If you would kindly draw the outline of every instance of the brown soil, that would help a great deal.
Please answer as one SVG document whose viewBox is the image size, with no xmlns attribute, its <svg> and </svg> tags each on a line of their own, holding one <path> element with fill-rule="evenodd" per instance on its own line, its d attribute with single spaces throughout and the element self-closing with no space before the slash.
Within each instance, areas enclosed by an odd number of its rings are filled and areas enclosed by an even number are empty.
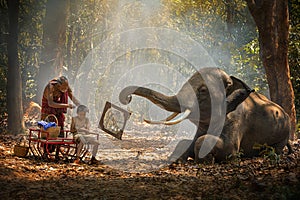
<svg viewBox="0 0 300 200">
<path fill-rule="evenodd" d="M 86 164 L 76 165 L 72 163 L 58 162 L 59 163 L 37 160 L 32 157 L 21 158 L 13 155 L 13 145 L 16 143 L 14 137 L 2 134 L 0 137 L 0 199 L 253 199 L 299 199 L 300 193 L 300 167 L 299 163 L 300 159 L 299 141 L 294 142 L 293 147 L 295 151 L 292 155 L 283 155 L 277 163 L 273 160 L 264 158 L 244 159 L 236 159 L 227 163 L 219 164 L 195 164 L 192 162 L 185 164 L 173 164 L 162 169 L 146 173 L 133 173 L 118 171 L 103 164 L 91 165 Z"/>
</svg>

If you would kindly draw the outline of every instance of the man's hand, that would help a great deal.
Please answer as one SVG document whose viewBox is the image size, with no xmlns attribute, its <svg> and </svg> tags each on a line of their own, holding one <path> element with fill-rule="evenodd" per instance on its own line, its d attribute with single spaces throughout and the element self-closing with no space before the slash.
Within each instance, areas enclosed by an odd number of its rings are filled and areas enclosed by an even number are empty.
<svg viewBox="0 0 300 200">
<path fill-rule="evenodd" d="M 72 109 L 76 107 L 76 106 L 72 104 L 68 104 L 68 108 Z"/>
</svg>

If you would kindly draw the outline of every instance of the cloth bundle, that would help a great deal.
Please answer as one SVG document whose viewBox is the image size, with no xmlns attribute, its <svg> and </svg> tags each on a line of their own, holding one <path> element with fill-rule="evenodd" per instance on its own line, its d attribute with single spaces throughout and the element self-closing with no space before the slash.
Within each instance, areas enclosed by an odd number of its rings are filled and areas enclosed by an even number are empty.
<svg viewBox="0 0 300 200">
<path fill-rule="evenodd" d="M 46 130 L 51 127 L 56 127 L 57 126 L 55 122 L 48 122 L 41 120 L 43 121 L 38 121 L 37 123 L 40 128 L 41 126 L 45 129 L 43 130 Z"/>
</svg>

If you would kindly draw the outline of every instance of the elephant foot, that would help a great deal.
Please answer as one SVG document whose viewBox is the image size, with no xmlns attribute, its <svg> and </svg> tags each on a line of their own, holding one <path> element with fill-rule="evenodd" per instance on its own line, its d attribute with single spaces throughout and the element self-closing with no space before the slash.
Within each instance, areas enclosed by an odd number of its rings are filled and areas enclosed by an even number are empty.
<svg viewBox="0 0 300 200">
<path fill-rule="evenodd" d="M 228 149 L 223 148 L 225 147 L 223 140 L 218 137 L 211 135 L 207 134 L 198 138 L 196 142 L 194 147 L 195 157 L 195 162 L 199 163 L 203 163 L 203 162 L 207 163 L 211 163 L 223 161 L 225 160 L 227 155 Z"/>
<path fill-rule="evenodd" d="M 174 163 L 175 164 L 183 164 L 187 163 L 187 159 L 185 158 L 181 158 L 181 157 L 177 159 L 171 158 L 167 161 L 172 164 Z"/>
<path fill-rule="evenodd" d="M 196 160 L 195 158 L 195 162 L 201 164 L 214 164 L 215 162 L 215 156 L 213 154 L 209 154 L 207 155 L 203 158 L 199 158 Z"/>
</svg>

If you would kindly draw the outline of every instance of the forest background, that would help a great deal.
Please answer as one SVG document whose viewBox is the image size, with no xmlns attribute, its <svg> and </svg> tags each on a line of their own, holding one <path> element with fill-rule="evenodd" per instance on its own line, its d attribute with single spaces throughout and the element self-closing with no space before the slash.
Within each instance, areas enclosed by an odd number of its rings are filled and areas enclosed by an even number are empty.
<svg viewBox="0 0 300 200">
<path fill-rule="evenodd" d="M 19 125 L 23 123 L 21 117 L 31 101 L 40 103 L 42 90 L 46 82 L 57 75 L 66 75 L 70 80 L 70 85 L 74 83 L 78 70 L 86 57 L 93 48 L 114 34 L 139 27 L 162 27 L 182 32 L 203 45 L 218 67 L 225 69 L 229 74 L 233 74 L 239 77 L 258 91 L 264 93 L 285 108 L 284 100 L 291 96 L 288 101 L 294 101 L 295 107 L 287 105 L 289 114 L 296 117 L 295 122 L 300 117 L 300 82 L 299 59 L 300 27 L 299 18 L 300 8 L 298 0 L 290 0 L 282 5 L 278 4 L 278 8 L 285 4 L 288 10 L 289 20 L 277 27 L 287 28 L 288 48 L 282 48 L 283 52 L 288 49 L 288 62 L 279 68 L 286 69 L 288 80 L 279 80 L 280 72 L 276 71 L 276 66 L 270 66 L 273 63 L 266 63 L 266 54 L 261 47 L 267 48 L 262 39 L 273 35 L 267 28 L 263 30 L 258 22 L 260 18 L 268 24 L 268 17 L 279 21 L 283 11 L 277 10 L 268 10 L 268 1 L 257 1 L 267 3 L 263 5 L 251 5 L 251 1 L 223 0 L 206 1 L 202 0 L 168 0 L 142 1 L 119 0 L 75 0 L 71 1 L 51 0 L 35 0 L 5 1 L 0 1 L 1 16 L 0 27 L 1 32 L 0 43 L 0 112 L 2 128 L 2 132 L 8 130 L 15 134 L 21 132 Z M 151 54 L 152 62 L 156 62 L 166 54 L 154 50 Z M 285 96 L 286 84 L 291 80 L 293 88 L 289 94 Z M 129 63 L 139 54 L 132 53 L 124 55 Z M 183 74 L 186 69 L 183 63 L 182 66 L 176 66 Z M 274 65 L 281 61 L 285 62 L 284 58 L 273 59 Z M 260 10 L 264 14 L 255 18 L 255 11 Z M 285 86 L 273 89 L 275 84 Z M 104 99 L 108 94 L 102 93 L 101 95 Z M 123 44 L 110 44 L 116 47 Z M 270 77 L 277 79 L 273 83 Z M 279 99 L 275 94 L 282 95 Z M 280 46 L 283 41 L 277 42 Z M 269 6 L 275 5 L 273 1 Z M 16 55 L 10 59 L 10 55 Z M 166 63 L 172 67 L 172 63 Z M 269 70 L 264 65 L 268 66 Z"/>
</svg>

